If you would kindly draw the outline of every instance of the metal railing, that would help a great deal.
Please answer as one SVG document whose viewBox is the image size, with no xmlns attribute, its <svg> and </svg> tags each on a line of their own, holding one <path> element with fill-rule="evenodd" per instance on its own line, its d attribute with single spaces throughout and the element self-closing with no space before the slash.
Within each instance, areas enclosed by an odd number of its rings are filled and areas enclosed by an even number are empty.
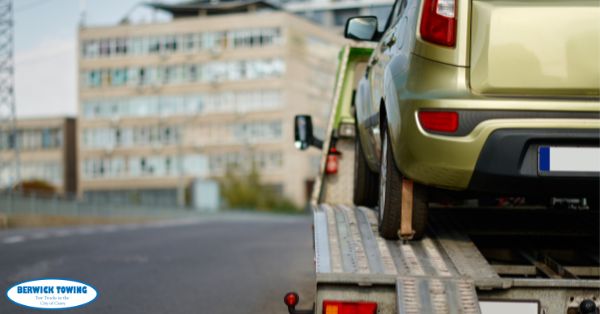
<svg viewBox="0 0 600 314">
<path fill-rule="evenodd" d="M 101 202 L 95 201 L 91 202 L 84 199 L 79 199 L 74 196 L 46 195 L 38 195 L 31 193 L 24 194 L 13 192 L 2 192 L 0 195 L 0 214 L 19 214 L 42 215 L 75 216 L 123 217 L 153 217 L 160 218 L 189 216 L 199 214 L 199 212 L 188 208 L 173 206 L 158 206 L 127 204 L 116 204 L 109 201 L 105 202 Z"/>
</svg>

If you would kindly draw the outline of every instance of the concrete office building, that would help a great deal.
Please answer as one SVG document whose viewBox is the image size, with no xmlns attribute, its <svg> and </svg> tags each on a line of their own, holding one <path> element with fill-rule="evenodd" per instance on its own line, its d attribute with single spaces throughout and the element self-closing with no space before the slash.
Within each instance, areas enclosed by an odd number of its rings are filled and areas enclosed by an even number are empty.
<svg viewBox="0 0 600 314">
<path fill-rule="evenodd" d="M 50 118 L 20 118 L 17 122 L 16 136 L 7 131 L 0 133 L 0 160 L 11 160 L 15 154 L 14 149 L 17 144 L 20 149 L 20 182 L 18 182 L 15 169 L 4 167 L 0 169 L 0 189 L 9 189 L 22 182 L 39 180 L 52 185 L 58 194 L 65 194 L 74 195 L 77 187 L 77 178 L 76 171 L 77 167 L 76 156 L 76 122 L 75 118 L 59 117 Z"/>
<path fill-rule="evenodd" d="M 315 177 L 320 154 L 315 150 L 309 153 L 296 151 L 293 145 L 293 115 L 306 112 L 315 116 L 317 125 L 323 127 L 327 118 L 335 76 L 336 57 L 343 40 L 339 35 L 261 1 L 197 1 L 180 4 L 151 4 L 154 8 L 171 13 L 174 19 L 165 23 L 133 24 L 126 23 L 107 27 L 81 27 L 79 34 L 80 55 L 79 60 L 79 141 L 80 171 L 79 190 L 86 197 L 169 205 L 181 202 L 183 187 L 188 191 L 195 179 L 220 178 L 231 164 L 247 169 L 253 164 L 259 169 L 264 182 L 301 205 L 308 195 L 307 185 Z"/>
</svg>

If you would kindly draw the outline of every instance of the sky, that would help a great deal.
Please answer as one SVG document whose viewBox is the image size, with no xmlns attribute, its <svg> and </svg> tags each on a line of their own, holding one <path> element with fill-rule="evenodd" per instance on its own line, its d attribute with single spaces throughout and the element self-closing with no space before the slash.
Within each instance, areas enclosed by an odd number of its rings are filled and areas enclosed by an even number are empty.
<svg viewBox="0 0 600 314">
<path fill-rule="evenodd" d="M 85 25 L 113 25 L 119 22 L 133 8 L 144 0 L 13 0 L 15 25 L 14 33 L 15 55 L 15 87 L 17 116 L 22 117 L 53 116 L 68 115 L 73 116 L 77 114 L 77 33 L 83 8 L 85 8 Z M 173 0 L 164 2 L 178 2 Z"/>
</svg>

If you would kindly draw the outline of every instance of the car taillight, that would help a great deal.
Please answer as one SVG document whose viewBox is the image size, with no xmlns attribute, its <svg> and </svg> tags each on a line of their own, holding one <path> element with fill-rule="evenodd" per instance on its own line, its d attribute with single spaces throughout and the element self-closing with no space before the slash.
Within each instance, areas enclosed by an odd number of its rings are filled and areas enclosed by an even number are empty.
<svg viewBox="0 0 600 314">
<path fill-rule="evenodd" d="M 425 40 L 433 43 L 450 47 L 454 47 L 456 42 L 456 33 L 455 0 L 425 0 L 421 21 L 420 29 L 421 37 Z"/>
<path fill-rule="evenodd" d="M 443 132 L 448 133 L 452 133 L 457 131 L 459 126 L 459 117 L 457 112 L 437 111 L 420 111 L 418 114 L 418 118 L 421 125 L 426 131 Z"/>
<path fill-rule="evenodd" d="M 375 314 L 377 310 L 377 304 L 373 302 L 355 302 L 335 301 L 331 301 L 325 300 L 323 303 L 323 314 Z"/>
</svg>

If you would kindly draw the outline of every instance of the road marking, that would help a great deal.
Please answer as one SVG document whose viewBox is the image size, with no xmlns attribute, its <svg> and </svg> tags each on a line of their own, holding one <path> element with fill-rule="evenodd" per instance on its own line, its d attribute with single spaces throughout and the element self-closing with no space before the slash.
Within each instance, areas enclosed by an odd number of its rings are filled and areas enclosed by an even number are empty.
<svg viewBox="0 0 600 314">
<path fill-rule="evenodd" d="M 117 231 L 117 227 L 113 225 L 108 225 L 110 226 L 105 226 L 100 228 L 100 231 L 108 233 L 111 233 Z"/>
<path fill-rule="evenodd" d="M 81 228 L 77 230 L 76 233 L 82 235 L 87 235 L 92 234 L 96 231 L 92 228 Z"/>
<path fill-rule="evenodd" d="M 25 237 L 23 236 L 11 236 L 13 237 L 4 238 L 2 242 L 6 244 L 12 244 L 21 242 L 25 240 Z"/>
<path fill-rule="evenodd" d="M 68 230 L 59 230 L 55 232 L 54 231 L 53 236 L 58 237 L 64 237 L 68 236 L 72 234 L 72 232 Z"/>
<path fill-rule="evenodd" d="M 142 228 L 142 226 L 138 225 L 126 225 L 121 228 L 124 230 L 136 230 Z"/>
<path fill-rule="evenodd" d="M 37 233 L 33 234 L 31 238 L 34 239 L 38 240 L 40 239 L 44 239 L 48 237 L 48 234 L 46 233 L 40 232 L 42 233 Z"/>
</svg>

